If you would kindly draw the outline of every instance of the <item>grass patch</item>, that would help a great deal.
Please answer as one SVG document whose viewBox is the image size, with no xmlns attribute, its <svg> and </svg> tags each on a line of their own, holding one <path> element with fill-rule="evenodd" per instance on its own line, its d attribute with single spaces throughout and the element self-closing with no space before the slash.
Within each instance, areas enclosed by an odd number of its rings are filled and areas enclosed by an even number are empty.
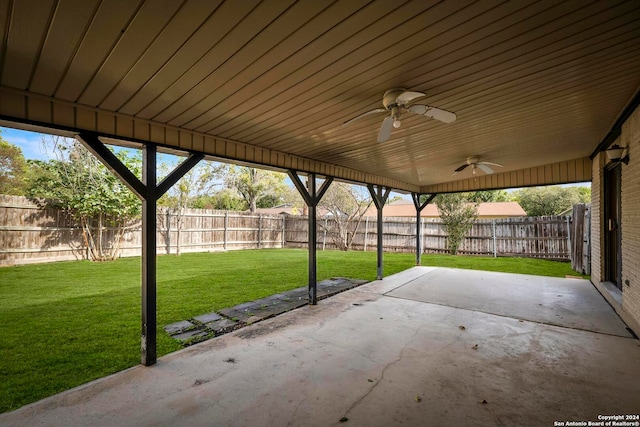
<svg viewBox="0 0 640 427">
<path fill-rule="evenodd" d="M 110 263 L 68 262 L 0 268 L 0 412 L 5 412 L 56 393 L 135 365 L 139 363 L 140 329 L 140 258 L 125 258 Z M 161 330 L 165 325 L 302 286 L 307 280 L 307 250 L 277 249 L 218 253 L 185 254 L 179 257 L 171 256 L 158 256 L 158 357 L 181 348 Z M 558 276 L 573 274 L 568 264 L 529 259 L 464 257 L 425 255 L 422 265 L 430 265 Z M 376 254 L 372 252 L 327 252 L 318 252 L 318 280 L 337 276 L 373 280 L 376 276 Z M 384 272 L 387 276 L 414 266 L 414 254 L 384 254 Z"/>
<path fill-rule="evenodd" d="M 570 263 L 531 258 L 491 257 L 465 256 L 441 255 L 427 255 L 422 257 L 422 265 L 455 268 L 500 272 L 524 274 L 547 276 L 556 277 L 576 276 L 587 278 L 590 276 L 583 276 L 571 269 Z"/>
</svg>

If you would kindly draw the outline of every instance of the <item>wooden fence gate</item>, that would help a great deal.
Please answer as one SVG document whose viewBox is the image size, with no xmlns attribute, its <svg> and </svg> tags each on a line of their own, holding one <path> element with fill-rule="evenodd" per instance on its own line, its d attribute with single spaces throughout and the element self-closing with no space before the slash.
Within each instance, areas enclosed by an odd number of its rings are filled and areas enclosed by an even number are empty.
<svg viewBox="0 0 640 427">
<path fill-rule="evenodd" d="M 591 212 L 590 205 L 586 204 L 573 205 L 571 242 L 571 261 L 572 269 L 586 275 L 590 275 L 590 240 Z"/>
</svg>

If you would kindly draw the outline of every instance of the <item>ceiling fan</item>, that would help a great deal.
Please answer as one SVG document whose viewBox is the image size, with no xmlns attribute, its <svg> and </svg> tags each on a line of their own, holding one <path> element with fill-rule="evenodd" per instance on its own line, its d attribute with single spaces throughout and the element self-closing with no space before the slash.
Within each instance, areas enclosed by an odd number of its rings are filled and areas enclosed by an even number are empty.
<svg viewBox="0 0 640 427">
<path fill-rule="evenodd" d="M 383 121 L 379 131 L 377 141 L 382 142 L 389 140 L 391 134 L 392 128 L 400 128 L 402 115 L 407 112 L 432 118 L 447 123 L 453 123 L 456 119 L 456 114 L 451 112 L 434 107 L 422 104 L 409 104 L 415 99 L 426 96 L 426 94 L 419 92 L 407 91 L 401 88 L 395 88 L 386 91 L 383 96 L 383 104 L 384 108 L 380 108 L 368 111 L 343 123 L 343 127 L 361 118 L 374 113 L 390 113 Z"/>
<path fill-rule="evenodd" d="M 473 175 L 476 175 L 478 168 L 487 174 L 493 174 L 494 170 L 489 166 L 504 167 L 503 165 L 498 163 L 485 161 L 480 161 L 479 156 L 471 156 L 466 159 L 466 163 L 458 167 L 454 172 L 452 176 L 457 173 L 462 171 L 471 165 Z"/>
</svg>

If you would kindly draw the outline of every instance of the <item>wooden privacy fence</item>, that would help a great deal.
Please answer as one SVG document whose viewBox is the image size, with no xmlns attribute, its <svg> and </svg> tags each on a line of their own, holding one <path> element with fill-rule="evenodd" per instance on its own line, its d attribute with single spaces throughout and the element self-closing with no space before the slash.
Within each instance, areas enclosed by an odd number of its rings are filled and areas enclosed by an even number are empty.
<svg viewBox="0 0 640 427">
<path fill-rule="evenodd" d="M 570 225 L 570 216 L 545 216 L 543 217 L 523 217 L 500 219 L 487 219 L 477 220 L 464 240 L 458 252 L 462 254 L 476 255 L 529 257 L 568 261 L 570 257 L 569 235 Z M 385 217 L 383 225 L 383 247 L 385 251 L 406 252 L 414 252 L 416 247 L 416 218 L 399 218 Z M 423 219 L 421 229 L 422 253 L 447 253 L 447 234 L 441 220 Z M 377 234 L 377 221 L 375 217 L 363 219 L 356 232 L 354 223 L 349 229 L 354 233 L 352 249 L 361 250 L 376 250 Z M 285 231 L 286 247 L 307 247 L 307 221 L 306 217 L 287 217 Z M 337 228 L 332 219 L 319 219 L 317 240 L 319 249 L 335 249 L 334 239 Z"/>
<path fill-rule="evenodd" d="M 573 270 L 586 275 L 590 275 L 590 239 L 591 217 L 591 210 L 589 204 L 578 204 L 573 206 L 571 239 L 571 262 Z"/>
<path fill-rule="evenodd" d="M 271 216 L 212 210 L 187 210 L 182 220 L 182 227 L 178 229 L 178 215 L 158 211 L 157 254 L 177 253 L 179 241 L 181 252 L 197 252 L 240 249 L 296 247 L 306 248 L 308 239 L 308 222 L 305 216 Z M 0 265 L 22 264 L 51 261 L 85 259 L 87 252 L 80 227 L 62 211 L 42 208 L 27 198 L 15 196 L 0 196 Z M 570 242 L 569 231 L 572 225 L 569 216 L 525 217 L 476 221 L 461 246 L 459 253 L 476 255 L 533 257 L 557 260 L 569 260 L 571 252 Z M 383 246 L 385 251 L 414 252 L 416 243 L 416 218 L 392 218 L 386 217 L 383 226 Z M 422 253 L 446 253 L 447 234 L 440 220 L 422 219 Z M 363 219 L 356 231 L 354 223 L 349 224 L 353 241 L 351 250 L 376 251 L 377 226 L 375 217 Z M 121 256 L 135 256 L 141 254 L 141 225 L 137 222 L 128 226 L 121 244 Z M 317 239 L 319 249 L 335 249 L 336 228 L 331 218 L 320 218 Z M 115 230 L 106 228 L 104 240 L 108 245 L 116 235 Z M 582 232 L 589 232 L 586 225 Z"/>
<path fill-rule="evenodd" d="M 239 212 L 197 209 L 188 209 L 183 216 L 183 227 L 178 227 L 178 215 L 167 211 L 158 213 L 158 231 L 162 243 L 158 245 L 158 254 L 177 253 L 179 241 L 180 252 L 198 252 L 218 250 L 275 248 L 283 248 L 283 242 L 285 220 L 283 216 L 260 215 Z M 126 248 L 135 250 L 136 255 L 140 253 L 141 245 L 141 232 L 131 235 L 132 239 Z"/>
<path fill-rule="evenodd" d="M 284 232 L 285 218 L 281 216 L 254 215 L 238 212 L 207 210 L 187 210 L 182 221 L 182 228 L 178 229 L 178 216 L 169 212 L 160 211 L 157 215 L 157 254 L 177 253 L 179 241 L 181 252 L 201 252 L 223 250 L 266 248 L 282 248 L 284 244 Z M 55 209 L 43 209 L 36 203 L 24 197 L 0 195 L 0 265 L 22 264 L 55 261 L 87 259 L 87 251 L 80 226 L 62 211 Z M 138 256 L 141 252 L 141 223 L 137 221 L 127 226 L 121 245 L 120 256 Z M 105 228 L 103 238 L 106 246 L 112 243 L 116 234 L 116 229 Z"/>
</svg>

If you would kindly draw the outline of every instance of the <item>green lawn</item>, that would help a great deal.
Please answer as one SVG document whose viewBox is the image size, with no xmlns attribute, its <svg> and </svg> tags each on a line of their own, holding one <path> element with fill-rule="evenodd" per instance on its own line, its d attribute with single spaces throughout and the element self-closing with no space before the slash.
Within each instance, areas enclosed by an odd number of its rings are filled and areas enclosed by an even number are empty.
<svg viewBox="0 0 640 427">
<path fill-rule="evenodd" d="M 0 412 L 16 409 L 23 405 L 139 363 L 140 329 L 140 258 L 125 258 L 111 263 L 96 263 L 82 261 L 0 268 Z M 168 324 L 305 285 L 307 277 L 307 250 L 274 249 L 217 253 L 185 254 L 179 257 L 162 255 L 158 260 L 158 356 L 178 350 L 180 346 L 165 334 L 161 327 Z M 422 265 L 430 265 L 558 276 L 574 274 L 567 263 L 513 258 L 492 258 L 428 255 L 423 257 Z M 376 275 L 376 254 L 372 252 L 327 252 L 318 252 L 318 280 L 336 276 L 373 280 Z M 414 266 L 415 257 L 411 254 L 384 254 L 385 276 Z"/>
</svg>

